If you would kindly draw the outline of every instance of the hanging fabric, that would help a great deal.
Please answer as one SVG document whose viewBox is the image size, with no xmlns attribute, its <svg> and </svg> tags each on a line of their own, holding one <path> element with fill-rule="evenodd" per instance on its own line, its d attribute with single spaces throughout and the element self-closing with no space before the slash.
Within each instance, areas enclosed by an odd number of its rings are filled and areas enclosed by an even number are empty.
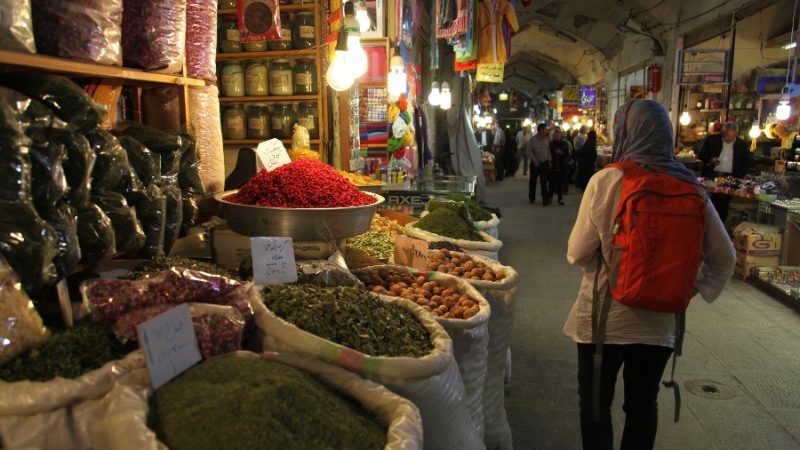
<svg viewBox="0 0 800 450">
<path fill-rule="evenodd" d="M 436 38 L 449 38 L 466 33 L 469 28 L 469 23 L 467 10 L 469 4 L 469 0 L 454 0 L 456 5 L 457 13 L 456 17 L 453 21 L 451 26 L 446 28 L 436 28 Z M 440 0 L 443 2 L 447 2 L 449 0 Z"/>
<path fill-rule="evenodd" d="M 478 9 L 478 26 L 479 30 L 478 49 L 478 58 L 480 64 L 503 63 L 508 62 L 507 47 L 502 27 L 503 22 L 506 21 L 513 32 L 518 30 L 519 26 L 513 6 L 506 0 L 481 0 Z"/>
</svg>

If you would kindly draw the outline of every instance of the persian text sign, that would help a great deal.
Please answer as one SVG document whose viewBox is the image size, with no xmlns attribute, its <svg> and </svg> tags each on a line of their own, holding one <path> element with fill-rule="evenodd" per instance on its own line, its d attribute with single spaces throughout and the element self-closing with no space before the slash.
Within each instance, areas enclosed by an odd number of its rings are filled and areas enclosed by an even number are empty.
<svg viewBox="0 0 800 450">
<path fill-rule="evenodd" d="M 258 285 L 268 285 L 297 282 L 297 277 L 292 238 L 284 237 L 251 237 L 252 262 L 254 275 L 254 282 Z"/>
<path fill-rule="evenodd" d="M 140 346 L 145 354 L 147 366 L 154 389 L 156 389 L 200 361 L 201 357 L 193 324 L 190 315 L 189 305 L 184 303 L 157 316 L 139 325 L 137 329 Z"/>
<path fill-rule="evenodd" d="M 427 264 L 428 242 L 400 235 L 396 237 L 394 258 L 397 263 L 423 271 L 427 270 Z"/>
<path fill-rule="evenodd" d="M 476 76 L 476 81 L 480 82 L 497 83 L 502 83 L 504 78 L 504 63 L 489 63 L 487 64 L 478 64 Z"/>
<path fill-rule="evenodd" d="M 596 88 L 591 86 L 581 86 L 579 89 L 580 103 L 580 107 L 586 109 L 596 108 L 597 102 Z"/>
<path fill-rule="evenodd" d="M 578 105 L 580 100 L 579 87 L 576 85 L 568 85 L 564 87 L 562 94 L 562 104 L 565 105 L 571 104 Z"/>
</svg>

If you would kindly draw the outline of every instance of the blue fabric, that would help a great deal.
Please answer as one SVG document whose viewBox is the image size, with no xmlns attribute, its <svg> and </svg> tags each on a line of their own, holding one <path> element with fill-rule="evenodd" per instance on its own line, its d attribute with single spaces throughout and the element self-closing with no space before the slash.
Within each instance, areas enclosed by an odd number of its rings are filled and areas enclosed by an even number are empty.
<svg viewBox="0 0 800 450">
<path fill-rule="evenodd" d="M 664 173 L 693 184 L 700 185 L 695 174 L 681 163 L 676 161 L 673 156 L 674 138 L 671 120 L 666 110 L 660 103 L 650 100 L 633 100 L 626 103 L 616 111 L 614 123 L 614 144 L 612 156 L 612 162 L 623 161 L 631 161 L 645 166 L 651 170 Z"/>
</svg>

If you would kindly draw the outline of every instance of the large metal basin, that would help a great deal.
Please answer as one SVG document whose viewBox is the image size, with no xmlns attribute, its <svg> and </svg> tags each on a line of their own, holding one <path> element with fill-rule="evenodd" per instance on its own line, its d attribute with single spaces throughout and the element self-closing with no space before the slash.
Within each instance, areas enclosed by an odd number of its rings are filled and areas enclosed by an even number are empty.
<svg viewBox="0 0 800 450">
<path fill-rule="evenodd" d="M 369 230 L 372 218 L 377 208 L 385 200 L 382 196 L 372 193 L 366 193 L 376 199 L 375 203 L 364 206 L 333 208 L 290 208 L 268 207 L 245 205 L 228 202 L 223 198 L 238 191 L 232 190 L 216 194 L 214 198 L 222 205 L 223 216 L 232 230 L 238 233 L 249 236 L 282 236 L 304 241 L 334 240 L 359 235 Z"/>
</svg>

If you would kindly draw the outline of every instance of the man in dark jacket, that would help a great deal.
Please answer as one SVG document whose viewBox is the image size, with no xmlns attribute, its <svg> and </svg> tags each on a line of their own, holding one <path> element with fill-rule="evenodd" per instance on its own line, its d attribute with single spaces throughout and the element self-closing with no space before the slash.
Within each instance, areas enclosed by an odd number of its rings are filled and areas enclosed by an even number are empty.
<svg viewBox="0 0 800 450">
<path fill-rule="evenodd" d="M 700 158 L 703 163 L 702 177 L 711 179 L 721 176 L 732 176 L 736 178 L 742 178 L 748 173 L 750 155 L 747 143 L 737 137 L 739 129 L 737 123 L 729 122 L 724 124 L 721 134 L 708 136 L 704 143 L 700 153 Z M 725 222 L 730 202 L 730 196 L 722 194 L 712 194 L 712 201 L 721 219 Z"/>
</svg>

